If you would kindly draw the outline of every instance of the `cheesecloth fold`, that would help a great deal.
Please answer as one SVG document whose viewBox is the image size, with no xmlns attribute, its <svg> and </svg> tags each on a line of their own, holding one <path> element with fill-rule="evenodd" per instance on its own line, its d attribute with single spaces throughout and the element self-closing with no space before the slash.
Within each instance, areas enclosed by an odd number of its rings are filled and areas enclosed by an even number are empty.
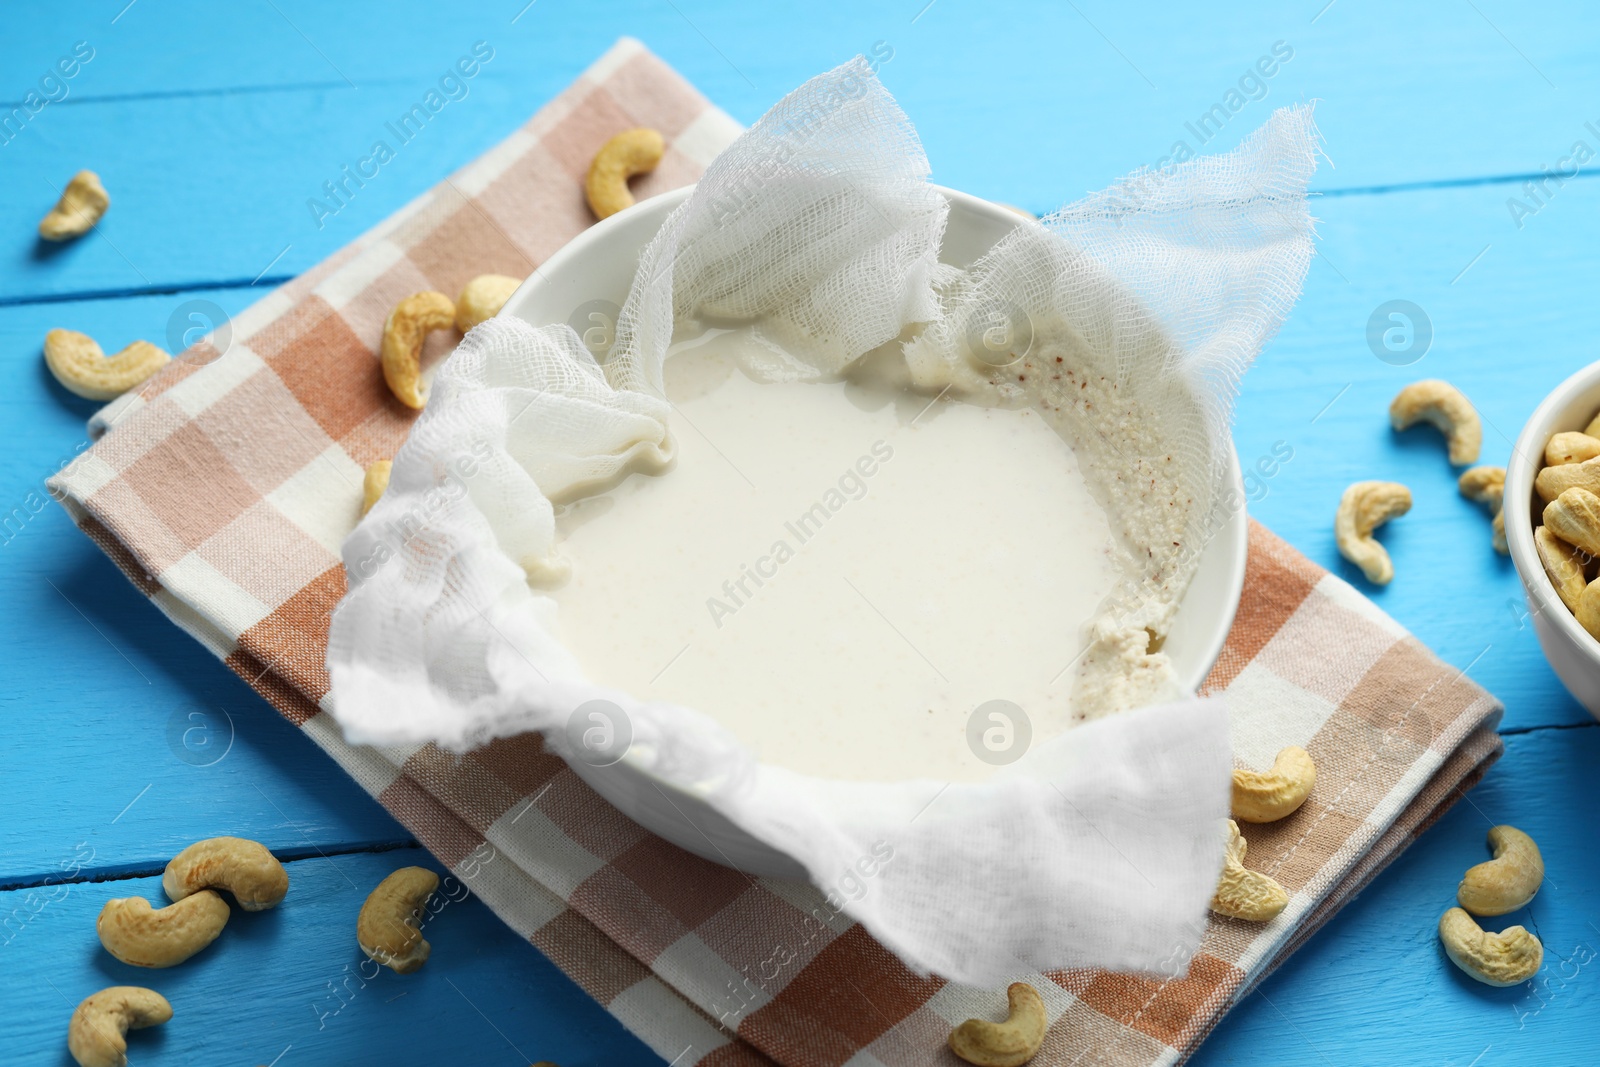
<svg viewBox="0 0 1600 1067">
<path fill-rule="evenodd" d="M 1309 107 L 1279 110 L 1236 151 L 1143 173 L 1014 231 L 966 270 L 938 263 L 947 210 L 912 124 L 859 58 L 797 88 L 716 159 L 644 252 L 604 365 L 569 326 L 496 318 L 474 329 L 436 373 L 428 405 L 395 458 L 388 490 L 342 548 L 350 588 L 331 620 L 332 713 L 353 743 L 470 746 L 533 730 L 569 760 L 586 759 L 589 733 L 569 728 L 576 712 L 603 700 L 626 727 L 625 765 L 703 800 L 747 833 L 794 858 L 829 899 L 916 970 L 989 986 L 1037 970 L 1083 966 L 1142 971 L 1182 969 L 1197 946 L 1222 860 L 1219 821 L 1227 816 L 1232 768 L 1224 708 L 1176 693 L 1159 641 L 1211 535 L 1241 504 L 1224 491 L 1232 404 L 1242 372 L 1288 314 L 1310 262 L 1313 232 L 1305 198 L 1317 142 Z M 1092 627 L 1074 687 L 1089 722 L 1043 742 L 983 783 L 868 783 L 813 779 L 763 762 L 701 712 L 594 685 L 559 641 L 554 601 L 540 590 L 561 572 L 553 506 L 672 461 L 672 409 L 663 397 L 662 364 L 676 324 L 745 323 L 787 357 L 786 378 L 829 378 L 877 347 L 901 338 L 913 388 L 982 404 L 1034 406 L 1075 447 L 1092 490 L 1124 524 L 1117 549 L 1123 580 Z M 1020 370 L 1049 365 L 1073 368 L 1070 384 Z"/>
</svg>

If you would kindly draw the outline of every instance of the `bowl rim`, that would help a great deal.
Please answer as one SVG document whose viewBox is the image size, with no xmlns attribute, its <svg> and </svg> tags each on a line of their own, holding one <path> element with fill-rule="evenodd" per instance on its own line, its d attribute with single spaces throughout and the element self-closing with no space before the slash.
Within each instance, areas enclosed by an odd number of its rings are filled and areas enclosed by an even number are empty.
<svg viewBox="0 0 1600 1067">
<path fill-rule="evenodd" d="M 596 768 L 580 761 L 568 762 L 573 772 L 626 815 L 656 834 L 706 859 L 751 874 L 788 878 L 809 877 L 796 860 L 735 824 L 692 789 L 663 779 L 633 751 L 613 766 Z M 1237 449 L 1230 433 L 1223 492 L 1232 489 L 1240 505 L 1215 527 L 1201 553 L 1210 553 L 1216 538 L 1231 538 L 1230 551 L 1218 554 L 1218 565 L 1227 567 L 1221 603 L 1206 641 L 1197 643 L 1193 668 L 1176 679 L 1183 694 L 1198 694 L 1218 661 L 1237 616 L 1246 579 L 1249 541 L 1248 501 Z M 644 199 L 578 233 L 533 270 L 499 312 L 541 326 L 545 319 L 527 308 L 541 288 L 564 276 L 590 249 L 645 213 L 662 211 L 664 216 L 693 194 L 694 184 Z M 967 193 L 930 183 L 950 204 L 1013 227 L 1031 222 L 1021 213 Z"/>
<path fill-rule="evenodd" d="M 1226 488 L 1234 490 L 1241 504 L 1212 535 L 1213 539 L 1237 525 L 1237 545 L 1230 559 L 1224 609 L 1215 629 L 1197 657 L 1192 673 L 1177 680 L 1183 692 L 1198 693 L 1219 659 L 1236 618 L 1246 578 L 1248 551 L 1248 497 L 1244 488 L 1238 452 L 1230 431 L 1228 439 L 1228 469 L 1225 473 Z M 699 183 L 691 183 L 641 200 L 587 228 L 566 243 L 532 271 L 497 314 L 521 317 L 532 323 L 533 317 L 520 314 L 523 306 L 531 300 L 540 282 L 549 282 L 545 272 L 555 276 L 571 268 L 571 264 L 612 232 L 642 214 L 659 211 L 669 213 L 690 197 Z M 966 192 L 930 182 L 929 186 L 953 205 L 1014 227 L 1038 221 L 1016 210 Z M 1207 552 L 1210 542 L 1200 550 Z"/>
<path fill-rule="evenodd" d="M 1508 550 L 1535 613 L 1553 619 L 1557 630 L 1595 662 L 1600 663 L 1600 642 L 1577 622 L 1575 615 L 1561 600 L 1542 564 L 1533 537 L 1533 510 L 1534 480 L 1541 465 L 1548 437 L 1556 431 L 1554 424 L 1565 418 L 1576 394 L 1600 385 L 1600 360 L 1578 370 L 1548 393 L 1525 422 L 1508 461 L 1503 508 Z"/>
<path fill-rule="evenodd" d="M 1233 490 L 1240 504 L 1216 529 L 1200 551 L 1206 554 L 1215 538 L 1231 536 L 1234 542 L 1231 553 L 1220 560 L 1228 569 L 1222 604 L 1205 643 L 1198 644 L 1191 668 L 1175 678 L 1183 694 L 1198 694 L 1220 657 L 1236 619 L 1247 574 L 1249 528 L 1248 503 L 1238 453 L 1230 431 L 1228 439 L 1228 463 L 1222 491 Z M 572 269 L 574 264 L 609 237 L 611 233 L 643 214 L 661 212 L 663 218 L 690 197 L 697 186 L 692 183 L 639 201 L 593 225 L 570 240 L 535 269 L 497 313 L 533 322 L 537 316 L 522 313 L 543 283 Z M 1015 210 L 975 195 L 930 182 L 928 186 L 942 195 L 953 206 L 1013 227 L 1039 223 Z M 648 773 L 648 767 L 634 766 Z M 620 762 L 632 764 L 626 757 Z"/>
</svg>

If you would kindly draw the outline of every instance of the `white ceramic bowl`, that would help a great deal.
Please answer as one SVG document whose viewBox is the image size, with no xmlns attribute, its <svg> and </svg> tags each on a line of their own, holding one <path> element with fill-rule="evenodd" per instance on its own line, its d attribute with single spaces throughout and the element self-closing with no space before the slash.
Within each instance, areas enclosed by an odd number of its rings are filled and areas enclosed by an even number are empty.
<svg viewBox="0 0 1600 1067">
<path fill-rule="evenodd" d="M 589 228 L 552 256 L 519 289 L 500 312 L 539 325 L 571 321 L 580 332 L 589 321 L 590 309 L 618 308 L 624 302 L 636 271 L 640 251 L 659 229 L 668 214 L 688 197 L 693 187 L 673 191 L 639 203 Z M 610 803 L 650 831 L 699 856 L 757 875 L 804 878 L 804 871 L 795 860 L 748 835 L 698 797 L 660 781 L 626 759 L 602 768 L 578 761 L 572 769 Z M 1235 455 L 1230 482 L 1241 504 L 1206 547 L 1164 646 L 1183 687 L 1196 691 L 1216 662 L 1233 620 L 1243 587 L 1247 541 L 1244 488 Z M 1022 220 L 1019 216 L 988 201 L 936 186 L 952 205 L 941 250 L 942 261 L 964 267 L 979 258 Z"/>
<path fill-rule="evenodd" d="M 1533 537 L 1533 527 L 1543 507 L 1533 489 L 1548 438 L 1556 432 L 1584 429 L 1600 407 L 1600 363 L 1592 364 L 1570 377 L 1549 394 L 1526 423 L 1507 466 L 1504 511 L 1509 552 L 1526 593 L 1534 629 L 1547 660 L 1570 693 L 1595 717 L 1600 719 L 1600 642 L 1583 629 L 1560 599 L 1539 558 Z"/>
</svg>

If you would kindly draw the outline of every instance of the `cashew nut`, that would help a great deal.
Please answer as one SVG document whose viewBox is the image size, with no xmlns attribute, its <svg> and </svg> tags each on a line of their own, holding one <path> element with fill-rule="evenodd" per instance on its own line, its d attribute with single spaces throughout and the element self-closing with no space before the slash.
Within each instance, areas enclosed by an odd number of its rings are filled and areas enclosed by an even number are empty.
<svg viewBox="0 0 1600 1067">
<path fill-rule="evenodd" d="M 999 1023 L 973 1018 L 968 1019 L 953 1030 L 948 1040 L 949 1047 L 958 1057 L 977 1067 L 1019 1067 L 1032 1059 L 1042 1044 L 1048 1024 L 1048 1015 L 1042 999 L 1033 986 L 1018 982 L 1010 985 L 1007 990 L 1009 1013 L 1005 1022 Z"/>
<path fill-rule="evenodd" d="M 1544 865 L 1538 847 L 1529 835 L 1510 825 L 1499 825 L 1488 830 L 1487 841 L 1495 858 L 1470 868 L 1458 886 L 1458 901 L 1461 907 L 1478 916 L 1498 916 L 1521 908 L 1531 901 L 1540 887 L 1544 874 Z"/>
<path fill-rule="evenodd" d="M 1470 468 L 1462 473 L 1458 480 L 1458 487 L 1461 495 L 1472 501 L 1488 505 L 1491 511 L 1498 511 L 1503 503 L 1505 475 L 1505 468 L 1485 465 Z"/>
<path fill-rule="evenodd" d="M 418 410 L 424 407 L 424 399 L 420 390 L 422 345 L 431 331 L 450 328 L 455 318 L 455 304 L 444 294 L 427 290 L 404 298 L 387 317 L 383 333 L 381 351 L 384 376 L 394 396 L 408 406 Z"/>
<path fill-rule="evenodd" d="M 241 908 L 252 912 L 270 909 L 282 901 L 288 890 L 289 878 L 281 863 L 262 845 L 252 840 L 225 836 L 200 841 L 184 849 L 165 868 L 162 887 L 170 899 L 177 901 L 206 888 L 224 889 L 233 895 Z"/>
<path fill-rule="evenodd" d="M 127 1067 L 125 1032 L 165 1023 L 173 1016 L 172 1006 L 164 997 L 150 989 L 131 986 L 112 986 L 90 995 L 76 1007 L 69 1025 L 67 1048 L 80 1067 Z"/>
<path fill-rule="evenodd" d="M 1349 486 L 1343 494 L 1335 522 L 1336 545 L 1344 558 L 1361 568 L 1368 580 L 1379 585 L 1387 584 L 1393 577 L 1392 563 L 1386 549 L 1371 535 L 1375 528 L 1390 519 L 1404 514 L 1411 508 L 1410 489 L 1397 483 L 1377 481 L 1363 481 Z"/>
<path fill-rule="evenodd" d="M 498 274 L 488 274 L 475 277 L 464 286 L 457 300 L 454 320 L 457 329 L 464 333 L 497 314 L 522 283 L 520 279 Z"/>
<path fill-rule="evenodd" d="M 1600 439 L 1600 413 L 1597 413 L 1588 424 L 1583 431 L 1586 435 Z"/>
<path fill-rule="evenodd" d="M 85 334 L 65 329 L 52 329 L 46 335 L 43 347 L 47 367 L 62 386 L 78 396 L 94 400 L 110 400 L 139 385 L 170 361 L 172 357 L 157 346 L 142 340 L 134 341 L 115 355 L 107 358 L 98 344 Z"/>
<path fill-rule="evenodd" d="M 1465 396 L 1456 388 L 1443 380 L 1431 379 L 1415 382 L 1405 387 L 1395 397 L 1390 406 L 1391 423 L 1396 431 L 1403 431 L 1419 421 L 1426 421 L 1440 430 L 1447 437 L 1449 462 L 1454 465 L 1471 464 L 1477 459 L 1480 451 L 1482 432 L 1479 416 Z"/>
<path fill-rule="evenodd" d="M 586 195 L 592 211 L 598 219 L 604 219 L 632 205 L 635 201 L 627 186 L 627 180 L 631 177 L 653 171 L 664 155 L 665 145 L 662 135 L 656 129 L 636 128 L 618 133 L 603 145 L 592 161 L 585 182 Z"/>
<path fill-rule="evenodd" d="M 425 868 L 412 866 L 399 869 L 387 876 L 369 895 L 359 913 L 357 934 L 359 946 L 369 958 L 403 975 L 416 971 L 427 961 L 432 947 L 421 935 L 419 923 L 422 911 L 439 883 L 438 875 Z"/>
<path fill-rule="evenodd" d="M 1586 461 L 1543 467 L 1535 477 L 1535 489 L 1542 501 L 1548 502 L 1557 498 L 1561 493 L 1570 488 L 1578 487 L 1600 496 L 1600 456 Z"/>
<path fill-rule="evenodd" d="M 1226 821 L 1227 835 L 1225 864 L 1210 906 L 1211 910 L 1226 916 L 1254 922 L 1268 922 L 1282 912 L 1288 903 L 1288 894 L 1282 886 L 1267 875 L 1244 868 L 1243 863 L 1247 850 L 1247 843 L 1240 833 L 1237 823 L 1230 819 Z"/>
<path fill-rule="evenodd" d="M 387 489 L 392 468 L 392 460 L 378 460 L 368 467 L 364 475 L 363 486 L 364 499 L 360 514 L 365 517 Z"/>
<path fill-rule="evenodd" d="M 1556 536 L 1542 525 L 1534 530 L 1534 540 L 1538 554 L 1546 572 L 1563 603 L 1576 614 L 1580 598 L 1587 584 L 1578 550 Z"/>
<path fill-rule="evenodd" d="M 1316 774 L 1314 762 L 1306 749 L 1290 745 L 1279 752 L 1270 771 L 1234 770 L 1233 777 L 1231 812 L 1236 819 L 1254 823 L 1265 823 L 1279 820 L 1293 813 L 1304 803 L 1315 783 Z"/>
<path fill-rule="evenodd" d="M 1543 524 L 1554 535 L 1592 556 L 1600 555 L 1600 497 L 1585 489 L 1575 487 L 1562 492 L 1557 498 L 1546 505 L 1543 512 Z"/>
<path fill-rule="evenodd" d="M 1574 615 L 1579 624 L 1592 636 L 1600 641 L 1600 581 L 1588 582 L 1579 597 L 1577 605 L 1574 609 Z"/>
<path fill-rule="evenodd" d="M 129 965 L 153 968 L 171 967 L 186 960 L 206 947 L 219 936 L 229 919 L 230 909 L 220 895 L 209 889 L 158 909 L 141 897 L 112 899 L 105 904 L 97 921 L 97 930 L 101 943 L 112 956 Z"/>
<path fill-rule="evenodd" d="M 70 180 L 53 209 L 42 218 L 37 229 L 41 237 L 51 241 L 62 241 L 85 234 L 99 221 L 109 206 L 109 197 L 96 173 L 88 169 L 79 172 Z"/>
<path fill-rule="evenodd" d="M 1439 936 L 1449 958 L 1471 977 L 1490 986 L 1505 987 L 1521 984 L 1537 973 L 1542 963 L 1543 950 L 1540 941 L 1519 924 L 1497 933 L 1483 931 L 1465 910 L 1455 906 L 1446 911 L 1439 921 Z"/>
<path fill-rule="evenodd" d="M 1600 440 L 1583 432 L 1560 432 L 1553 435 L 1547 444 L 1544 456 L 1546 464 L 1552 466 L 1580 462 L 1600 456 Z"/>
<path fill-rule="evenodd" d="M 1509 553 L 1504 532 L 1503 504 L 1505 473 L 1504 467 L 1486 466 L 1476 466 L 1464 471 L 1458 480 L 1458 489 L 1464 497 L 1485 505 L 1493 516 L 1492 527 L 1492 543 L 1494 548 L 1503 554 Z"/>
</svg>

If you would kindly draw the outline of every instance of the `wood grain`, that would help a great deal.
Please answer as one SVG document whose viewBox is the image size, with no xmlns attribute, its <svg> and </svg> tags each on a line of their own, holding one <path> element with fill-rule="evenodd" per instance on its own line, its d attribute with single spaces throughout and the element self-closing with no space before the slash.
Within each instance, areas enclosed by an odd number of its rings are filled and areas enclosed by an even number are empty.
<svg viewBox="0 0 1600 1067">
<path fill-rule="evenodd" d="M 159 337 L 175 298 L 149 298 L 28 305 L 0 310 L 0 350 L 7 352 L 5 409 L 19 431 L 8 463 L 0 466 L 0 644 L 5 648 L 4 703 L 9 755 L 4 796 L 13 815 L 0 821 L 0 886 L 25 884 L 47 875 L 83 841 L 101 873 L 155 868 L 193 839 L 231 831 L 299 855 L 409 843 L 410 835 L 305 737 L 193 640 L 173 626 L 72 523 L 46 492 L 42 480 L 86 445 L 84 420 L 95 405 L 70 396 L 43 370 L 39 344 L 46 328 L 68 324 L 120 346 L 135 337 Z M 231 312 L 251 298 L 248 293 L 203 292 Z"/>
<path fill-rule="evenodd" d="M 879 73 L 918 125 L 938 181 L 1041 212 L 1111 183 L 1136 166 L 1154 164 L 1180 140 L 1205 153 L 1232 147 L 1277 105 L 1316 98 L 1330 159 L 1316 187 L 1346 189 L 1537 174 L 1580 137 L 1600 80 L 1579 36 L 1561 29 L 1585 18 L 1576 2 L 1520 9 L 1503 1 L 1480 4 L 1492 25 L 1466 4 L 1394 5 L 1380 14 L 1344 0 L 1311 24 L 1316 9 L 1251 0 L 1218 13 L 1170 9 L 1154 15 L 1104 2 L 1062 5 L 936 3 L 913 22 L 918 4 L 878 2 L 747 8 L 712 0 L 665 5 L 639 0 L 593 5 L 544 0 L 511 24 L 522 3 L 481 0 L 452 5 L 447 21 L 425 2 L 326 7 L 286 1 L 231 10 L 136 4 L 112 26 L 100 10 L 56 11 L 0 41 L 9 95 L 21 98 L 75 41 L 89 41 L 96 55 L 68 84 L 68 97 L 41 110 L 0 153 L 8 191 L 0 206 L 0 258 L 8 298 L 166 288 L 294 275 L 319 261 L 502 138 L 624 33 L 640 37 L 740 121 L 752 122 L 791 87 L 881 41 L 894 52 Z M 496 49 L 464 100 L 452 103 L 319 230 L 305 202 L 364 152 L 476 39 Z M 114 199 L 102 235 L 44 256 L 35 250 L 31 227 L 55 199 L 51 188 L 83 166 L 100 168 Z M 1204 144 L 1187 129 L 1280 40 L 1294 55 Z"/>
<path fill-rule="evenodd" d="M 1544 730 L 1508 737 L 1506 754 L 1475 789 L 1223 1022 L 1191 1061 L 1192 1067 L 1285 1062 L 1343 1064 L 1387 1063 L 1477 1064 L 1582 1064 L 1592 1062 L 1594 1024 L 1600 1011 L 1600 864 L 1586 814 L 1600 804 L 1600 730 Z M 1522 924 L 1545 944 L 1545 966 L 1531 982 L 1502 990 L 1467 979 L 1443 954 L 1436 935 L 1437 918 L 1453 904 L 1461 873 L 1489 856 L 1484 837 L 1490 826 L 1508 821 L 1534 836 L 1546 860 L 1547 880 L 1528 908 L 1483 922 L 1487 930 Z"/>
<path fill-rule="evenodd" d="M 1587 1063 L 1600 1009 L 1600 871 L 1588 818 L 1600 799 L 1600 734 L 1543 663 L 1510 565 L 1489 550 L 1487 518 L 1458 496 L 1441 447 L 1425 430 L 1394 436 L 1383 413 L 1398 386 L 1425 375 L 1455 380 L 1486 416 L 1484 462 L 1502 463 L 1522 422 L 1551 385 L 1596 357 L 1588 313 L 1600 268 L 1600 189 L 1588 175 L 1549 188 L 1539 211 L 1516 226 L 1506 202 L 1581 139 L 1600 151 L 1595 15 L 1580 3 L 1276 4 L 1255 0 L 1219 7 L 823 0 L 789 8 L 700 0 L 582 4 L 571 0 L 315 5 L 303 0 L 225 6 L 115 0 L 72 8 L 18 7 L 0 34 L 0 97 L 18 102 L 79 39 L 96 49 L 61 98 L 0 139 L 0 411 L 14 430 L 0 477 L 0 698 L 9 732 L 0 796 L 0 917 L 0 959 L 0 988 L 14 1006 L 0 1042 L 6 1063 L 62 1065 L 65 1016 L 87 990 L 134 976 L 97 949 L 92 917 L 107 896 L 159 890 L 148 875 L 189 840 L 224 832 L 256 837 L 289 857 L 296 884 L 282 912 L 236 917 L 223 939 L 190 965 L 159 977 L 179 1017 L 135 1044 L 135 1063 L 531 1062 L 663 1063 L 473 900 L 441 916 L 431 964 L 412 979 L 380 976 L 329 1018 L 334 985 L 359 961 L 348 929 L 365 890 L 394 865 L 423 861 L 406 832 L 230 673 L 170 624 L 43 497 L 42 479 L 81 449 L 90 405 L 62 392 L 43 371 L 38 342 L 52 326 L 80 329 L 115 347 L 141 336 L 162 344 L 175 309 L 200 298 L 235 314 L 273 284 L 318 262 L 517 128 L 621 34 L 638 36 L 744 123 L 804 79 L 882 41 L 894 54 L 879 72 L 922 132 L 936 180 L 1041 212 L 1165 155 L 1277 40 L 1295 51 L 1203 148 L 1230 148 L 1280 103 L 1315 99 L 1330 161 L 1315 179 L 1323 239 L 1300 305 L 1244 382 L 1235 438 L 1246 466 L 1284 441 L 1295 456 L 1261 484 L 1250 510 L 1320 564 L 1338 569 L 1428 644 L 1505 700 L 1508 753 L 1480 787 L 1217 1028 L 1195 1063 Z M 1550 877 L 1524 919 L 1544 937 L 1550 963 L 1531 986 L 1497 992 L 1467 982 L 1439 955 L 1432 927 L 1465 867 L 1484 859 L 1483 830 L 1501 820 L 1526 828 L 1543 846 Z M 470 87 L 319 229 L 305 204 L 477 39 L 497 52 Z M 1407 482 L 1417 505 L 1383 532 L 1399 576 L 1378 593 L 1339 563 L 1331 543 L 1331 512 L 1344 483 L 1374 476 Z M 102 232 L 61 249 L 42 248 L 32 228 L 79 167 L 98 169 L 114 198 Z M 1373 309 L 1392 298 L 1420 304 L 1435 332 L 1426 357 L 1405 367 L 1378 360 L 1365 339 Z"/>
<path fill-rule="evenodd" d="M 218 941 L 175 969 L 149 970 L 123 964 L 101 949 L 94 922 L 106 899 L 136 895 L 163 902 L 159 876 L 0 892 L 0 954 L 10 1012 L 3 1044 L 7 1064 L 66 1064 L 66 1023 L 79 1000 L 106 985 L 131 984 L 157 989 L 174 1005 L 172 1022 L 130 1038 L 131 1064 L 208 1064 L 469 1063 L 523 1065 L 543 1058 L 570 1067 L 621 1067 L 663 1063 L 528 943 L 512 936 L 490 910 L 453 880 L 424 929 L 433 954 L 422 970 L 404 977 L 368 964 L 355 942 L 356 917 L 368 892 L 390 871 L 411 864 L 443 871 L 425 851 L 414 848 L 289 862 L 291 889 L 282 906 L 251 914 L 236 908 Z"/>
</svg>

